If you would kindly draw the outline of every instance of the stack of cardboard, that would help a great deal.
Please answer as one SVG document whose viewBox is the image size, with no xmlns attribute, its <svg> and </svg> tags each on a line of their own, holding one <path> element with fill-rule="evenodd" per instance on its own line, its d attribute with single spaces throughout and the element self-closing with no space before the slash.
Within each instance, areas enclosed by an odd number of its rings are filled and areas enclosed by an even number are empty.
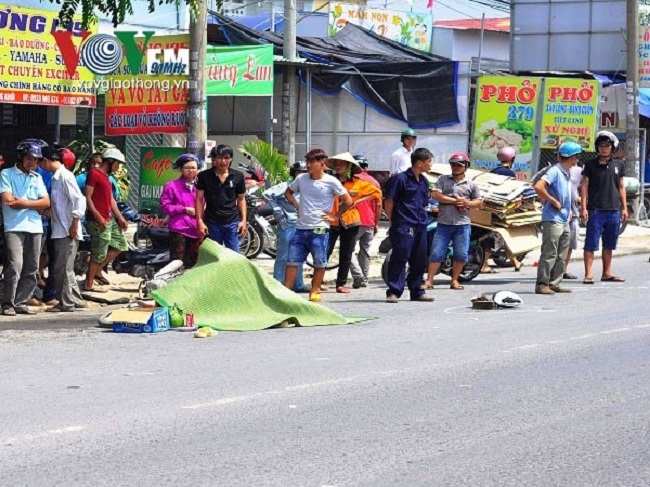
<svg viewBox="0 0 650 487">
<path fill-rule="evenodd" d="M 535 224 L 541 223 L 541 205 L 532 186 L 527 181 L 519 181 L 508 177 L 476 170 L 468 169 L 466 177 L 474 181 L 480 189 L 483 200 L 483 209 L 470 209 L 470 215 L 473 225 L 492 230 L 501 235 L 510 249 L 515 253 L 528 251 L 539 246 Z M 430 180 L 436 181 L 439 176 L 445 174 L 452 174 L 449 164 L 434 164 L 428 175 Z"/>
</svg>

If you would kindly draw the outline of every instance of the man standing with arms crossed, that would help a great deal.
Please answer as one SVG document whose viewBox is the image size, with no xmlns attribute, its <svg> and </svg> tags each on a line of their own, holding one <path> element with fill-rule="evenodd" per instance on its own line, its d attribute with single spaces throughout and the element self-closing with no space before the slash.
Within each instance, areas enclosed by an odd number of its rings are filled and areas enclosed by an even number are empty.
<svg viewBox="0 0 650 487">
<path fill-rule="evenodd" d="M 43 227 L 39 211 L 50 207 L 50 202 L 45 186 L 41 177 L 36 171 L 37 164 L 42 155 L 40 146 L 32 142 L 22 142 L 16 149 L 18 161 L 15 167 L 4 169 L 1 174 L 0 183 L 0 192 L 2 196 L 2 209 L 4 221 L 5 255 L 3 307 L 3 315 L 14 316 L 18 314 L 36 314 L 28 308 L 27 302 L 32 296 L 37 284 L 37 276 Z"/>
<path fill-rule="evenodd" d="M 593 159 L 586 161 L 583 171 L 583 179 L 581 193 L 581 218 L 587 221 L 587 225 L 584 249 L 584 259 L 585 271 L 584 284 L 593 284 L 594 280 L 592 272 L 595 251 L 599 249 L 599 242 L 602 238 L 602 259 L 603 267 L 600 281 L 607 282 L 625 282 L 623 278 L 612 274 L 612 268 L 613 250 L 616 249 L 621 221 L 626 221 L 628 217 L 624 179 L 625 169 L 624 163 L 618 159 L 614 159 L 613 154 L 618 147 L 618 140 L 615 135 L 607 131 L 597 132 L 595 143 L 598 156 Z"/>
<path fill-rule="evenodd" d="M 570 169 L 577 164 L 579 155 L 582 151 L 580 145 L 574 142 L 565 142 L 559 147 L 557 157 L 559 163 L 552 166 L 533 186 L 540 199 L 544 201 L 544 205 L 542 213 L 542 244 L 537 273 L 535 294 L 552 295 L 559 293 L 570 293 L 571 289 L 560 286 L 564 273 L 564 263 L 570 243 L 570 233 L 569 222 L 571 215 L 571 192 Z"/>
</svg>

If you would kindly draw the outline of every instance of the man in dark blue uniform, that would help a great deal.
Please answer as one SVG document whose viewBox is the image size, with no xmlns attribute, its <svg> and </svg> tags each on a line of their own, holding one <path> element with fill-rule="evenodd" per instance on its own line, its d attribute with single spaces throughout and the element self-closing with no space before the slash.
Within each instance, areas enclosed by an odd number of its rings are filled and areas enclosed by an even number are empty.
<svg viewBox="0 0 650 487">
<path fill-rule="evenodd" d="M 392 245 L 392 252 L 387 271 L 388 288 L 386 302 L 397 303 L 404 290 L 405 280 L 408 286 L 411 301 L 433 302 L 433 297 L 428 296 L 421 288 L 422 277 L 427 264 L 427 237 L 426 233 L 427 219 L 426 209 L 429 199 L 429 189 L 428 180 L 422 175 L 431 169 L 433 155 L 427 148 L 417 148 L 411 155 L 411 168 L 394 176 L 389 180 L 385 196 L 384 209 L 390 221 L 389 238 Z M 406 276 L 406 263 L 410 264 L 408 276 Z"/>
</svg>

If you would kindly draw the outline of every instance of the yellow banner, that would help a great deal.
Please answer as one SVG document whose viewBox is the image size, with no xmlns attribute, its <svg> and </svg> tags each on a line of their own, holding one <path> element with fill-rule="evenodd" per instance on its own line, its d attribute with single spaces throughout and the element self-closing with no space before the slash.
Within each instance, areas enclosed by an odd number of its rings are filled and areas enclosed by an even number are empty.
<svg viewBox="0 0 650 487">
<path fill-rule="evenodd" d="M 62 56 L 52 32 L 66 30 L 59 25 L 58 12 L 32 9 L 14 5 L 0 4 L 0 103 L 17 103 L 62 106 L 77 106 L 94 107 L 96 103 L 96 87 L 94 82 L 95 76 L 86 68 L 80 65 L 71 76 L 67 70 Z M 81 16 L 76 16 L 74 22 L 66 29 L 72 33 L 72 43 L 78 52 L 83 41 L 87 36 L 96 32 L 96 25 L 89 31 L 81 31 Z"/>
<path fill-rule="evenodd" d="M 584 151 L 594 151 L 595 134 L 599 124 L 598 112 L 599 92 L 599 82 L 594 80 L 555 78 L 547 78 L 545 82 L 542 127 L 540 138 L 542 149 L 556 149 L 564 142 L 571 141 L 579 143 Z"/>
</svg>

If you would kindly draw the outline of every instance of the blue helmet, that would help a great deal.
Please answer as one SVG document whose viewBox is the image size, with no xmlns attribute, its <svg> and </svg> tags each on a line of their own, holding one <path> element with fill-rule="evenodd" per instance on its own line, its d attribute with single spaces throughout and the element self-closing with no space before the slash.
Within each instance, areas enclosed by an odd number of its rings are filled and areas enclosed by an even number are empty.
<svg viewBox="0 0 650 487">
<path fill-rule="evenodd" d="M 22 141 L 17 147 L 15 151 L 18 159 L 22 161 L 22 157 L 28 155 L 40 159 L 43 157 L 40 145 L 34 142 L 28 141 Z"/>
<path fill-rule="evenodd" d="M 578 154 L 582 153 L 582 148 L 578 143 L 574 142 L 566 142 L 561 144 L 557 152 L 560 157 L 564 158 L 568 158 Z"/>
</svg>

